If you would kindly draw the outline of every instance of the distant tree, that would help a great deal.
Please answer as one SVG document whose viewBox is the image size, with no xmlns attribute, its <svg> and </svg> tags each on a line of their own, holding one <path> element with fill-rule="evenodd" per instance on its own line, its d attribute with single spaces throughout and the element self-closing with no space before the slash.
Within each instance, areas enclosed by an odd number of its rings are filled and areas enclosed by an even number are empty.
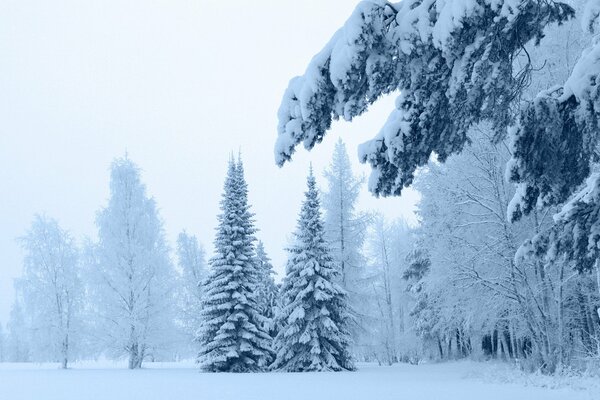
<svg viewBox="0 0 600 400">
<path fill-rule="evenodd" d="M 358 199 L 364 180 L 353 175 L 352 169 L 345 145 L 340 139 L 335 146 L 332 160 L 324 175 L 327 181 L 327 188 L 323 194 L 323 204 L 326 239 L 331 250 L 331 254 L 340 272 L 340 284 L 347 293 L 350 312 L 352 317 L 350 327 L 354 343 L 360 346 L 365 334 L 370 335 L 367 328 L 369 321 L 370 310 L 365 307 L 368 288 L 365 284 L 366 270 L 366 260 L 362 252 L 368 227 L 372 221 L 372 216 L 366 213 L 360 213 L 356 209 Z"/>
<path fill-rule="evenodd" d="M 355 210 L 363 180 L 353 175 L 345 144 L 340 139 L 335 146 L 332 162 L 324 174 L 327 180 L 327 189 L 323 194 L 323 205 L 326 236 L 331 248 L 334 261 L 339 265 L 342 285 L 345 290 L 356 289 L 359 280 L 364 266 L 364 261 L 361 251 L 365 238 L 369 220 L 368 215 L 360 214 Z"/>
<path fill-rule="evenodd" d="M 265 317 L 261 315 L 258 294 L 260 274 L 255 257 L 254 236 L 256 230 L 247 197 L 248 191 L 241 160 L 236 163 L 232 158 L 229 162 L 221 204 L 221 212 L 215 240 L 215 255 L 210 261 L 211 270 L 205 282 L 198 341 L 200 345 L 198 361 L 203 370 L 211 372 L 254 372 L 264 370 L 272 360 L 271 339 L 265 328 Z"/>
<path fill-rule="evenodd" d="M 372 345 L 378 361 L 391 364 L 412 356 L 412 348 L 401 342 L 406 333 L 407 315 L 406 309 L 412 306 L 403 290 L 402 274 L 407 267 L 406 257 L 411 246 L 409 234 L 409 228 L 404 221 L 400 220 L 391 222 L 386 221 L 382 215 L 377 215 L 373 223 L 368 243 L 369 266 L 370 276 L 366 284 L 371 292 L 369 308 L 373 319 L 368 326 L 368 330 Z"/>
<path fill-rule="evenodd" d="M 350 339 L 348 328 L 349 315 L 346 294 L 339 284 L 339 272 L 326 242 L 316 182 L 311 170 L 308 179 L 308 188 L 302 205 L 294 242 L 288 250 L 289 256 L 281 291 L 281 310 L 277 317 L 280 328 L 275 341 L 276 360 L 272 366 L 275 370 L 303 372 L 308 371 L 338 371 L 354 369 L 353 361 L 349 351 Z"/>
<path fill-rule="evenodd" d="M 7 352 L 6 354 L 7 346 L 7 336 L 1 323 L 0 325 L 0 362 L 4 362 L 7 361 Z"/>
<path fill-rule="evenodd" d="M 95 263 L 92 273 L 92 281 L 89 288 L 101 320 L 95 334 L 115 356 L 127 355 L 129 369 L 140 368 L 144 359 L 149 356 L 155 356 L 172 341 L 173 325 L 173 290 L 174 272 L 170 261 L 162 224 L 154 200 L 147 196 L 145 185 L 141 182 L 139 168 L 126 157 L 114 160 L 111 169 L 110 196 L 108 205 L 98 213 L 97 221 L 99 241 L 93 250 Z"/>
<path fill-rule="evenodd" d="M 258 267 L 259 277 L 257 289 L 260 313 L 266 318 L 266 323 L 265 328 L 273 338 L 277 327 L 274 324 L 275 310 L 277 306 L 278 288 L 274 280 L 275 272 L 271 260 L 267 254 L 262 241 L 259 241 L 256 248 L 256 260 Z"/>
<path fill-rule="evenodd" d="M 177 241 L 177 255 L 181 272 L 180 279 L 180 288 L 181 292 L 180 301 L 181 314 L 180 319 L 187 337 L 192 341 L 195 339 L 196 333 L 201 321 L 201 306 L 203 295 L 203 290 L 202 283 L 206 279 L 208 272 L 205 256 L 205 250 L 198 242 L 196 237 L 188 234 L 184 231 L 179 234 Z"/>
<path fill-rule="evenodd" d="M 72 355 L 72 348 L 80 321 L 83 293 L 78 266 L 78 250 L 70 234 L 59 226 L 56 220 L 44 216 L 36 215 L 28 232 L 20 240 L 25 253 L 23 276 L 19 281 L 19 287 L 23 295 L 23 306 L 30 322 L 31 335 L 36 339 L 31 343 L 36 345 L 38 355 L 46 352 L 51 359 L 60 359 L 62 368 L 66 368 Z"/>
<path fill-rule="evenodd" d="M 7 324 L 7 360 L 13 362 L 26 362 L 30 360 L 29 329 L 24 316 L 22 307 L 21 305 L 22 301 L 17 291 L 17 295 L 11 309 L 8 323 Z"/>
</svg>

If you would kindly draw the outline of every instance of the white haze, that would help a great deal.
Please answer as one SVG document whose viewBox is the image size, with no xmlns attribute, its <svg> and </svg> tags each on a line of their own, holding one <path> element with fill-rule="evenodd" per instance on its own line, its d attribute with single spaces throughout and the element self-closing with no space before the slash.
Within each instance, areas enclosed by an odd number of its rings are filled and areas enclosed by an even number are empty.
<svg viewBox="0 0 600 400">
<path fill-rule="evenodd" d="M 277 269 L 282 272 L 287 238 L 295 225 L 310 161 L 319 175 L 330 159 L 334 143 L 340 135 L 345 140 L 356 170 L 368 174 L 369 168 L 357 162 L 356 145 L 374 136 L 393 107 L 392 97 L 380 101 L 370 112 L 352 123 L 338 122 L 323 144 L 310 153 L 301 149 L 292 163 L 280 169 L 275 166 L 272 147 L 276 136 L 277 109 L 289 78 L 302 73 L 305 65 L 352 12 L 354 1 L 255 1 L 251 3 L 237 1 L 16 1 L 0 2 L 0 186 L 2 193 L 0 208 L 0 321 L 5 322 L 13 299 L 12 280 L 21 274 L 23 255 L 15 239 L 24 233 L 36 212 L 43 212 L 56 219 L 77 238 L 95 237 L 95 216 L 108 197 L 108 168 L 112 159 L 126 152 L 143 169 L 143 180 L 158 203 L 171 245 L 182 228 L 196 235 L 210 253 L 227 159 L 231 152 L 242 152 L 259 234 Z M 360 199 L 361 209 L 380 210 L 390 218 L 403 217 L 415 223 L 414 209 L 418 196 L 410 190 L 400 199 L 373 199 L 365 190 Z"/>
</svg>

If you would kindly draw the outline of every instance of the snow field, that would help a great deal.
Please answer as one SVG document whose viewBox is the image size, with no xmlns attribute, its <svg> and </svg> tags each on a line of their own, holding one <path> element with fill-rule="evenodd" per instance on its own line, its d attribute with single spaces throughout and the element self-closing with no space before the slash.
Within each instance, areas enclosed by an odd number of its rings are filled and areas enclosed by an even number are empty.
<svg viewBox="0 0 600 400">
<path fill-rule="evenodd" d="M 251 374 L 201 373 L 192 362 L 176 363 L 148 363 L 144 369 L 131 371 L 126 369 L 125 363 L 80 363 L 68 370 L 60 370 L 56 364 L 0 364 L 0 400 L 31 400 L 35 399 L 54 400 L 160 400 L 164 399 L 185 400 L 323 400 L 397 400 L 401 399 L 420 400 L 580 400 L 600 399 L 600 392 L 597 386 L 578 387 L 571 385 L 554 389 L 538 386 L 515 379 L 514 383 L 490 381 L 489 374 L 497 373 L 506 375 L 506 369 L 490 364 L 470 362 L 455 362 L 439 364 L 408 365 L 404 364 L 387 367 L 361 364 L 357 372 L 321 373 L 255 373 Z"/>
</svg>

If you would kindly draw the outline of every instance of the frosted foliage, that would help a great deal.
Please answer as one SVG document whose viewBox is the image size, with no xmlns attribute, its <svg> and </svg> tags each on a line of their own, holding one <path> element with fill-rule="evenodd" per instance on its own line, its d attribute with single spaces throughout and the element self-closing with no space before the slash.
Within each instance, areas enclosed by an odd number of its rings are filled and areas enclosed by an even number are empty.
<svg viewBox="0 0 600 400">
<path fill-rule="evenodd" d="M 502 142 L 496 145 L 490 144 L 488 130 L 472 133 L 472 143 L 462 154 L 451 157 L 444 165 L 431 166 L 428 173 L 419 176 L 417 187 L 423 195 L 420 207 L 423 241 L 431 259 L 431 269 L 422 281 L 423 285 L 414 313 L 418 332 L 440 358 L 447 357 L 450 351 L 435 344 L 453 340 L 457 331 L 462 339 L 469 336 L 471 345 L 464 347 L 465 342 L 456 337 L 461 354 L 482 352 L 492 356 L 501 352 L 545 373 L 553 373 L 562 365 L 575 365 L 579 353 L 595 354 L 593 331 L 597 322 L 588 322 L 596 313 L 593 284 L 588 276 L 578 276 L 569 271 L 566 262 L 540 262 L 534 255 L 542 255 L 544 240 L 535 239 L 536 248 L 527 245 L 516 251 L 523 242 L 540 232 L 554 229 L 550 209 L 524 217 L 519 222 L 511 223 L 505 217 L 506 204 L 514 192 L 514 187 L 506 183 L 503 174 L 504 164 L 511 154 Z M 494 339 L 508 342 L 501 346 L 493 345 L 494 332 L 505 332 Z M 480 345 L 487 335 L 488 345 Z M 588 237 L 587 232 L 582 231 L 582 237 Z M 525 340 L 528 348 L 522 347 Z"/>
<path fill-rule="evenodd" d="M 181 272 L 180 277 L 180 291 L 179 300 L 180 314 L 179 319 L 183 329 L 189 341 L 193 341 L 197 330 L 200 324 L 201 303 L 203 295 L 202 284 L 206 277 L 207 273 L 207 267 L 205 257 L 205 252 L 195 236 L 187 234 L 185 231 L 179 234 L 177 241 L 177 255 Z"/>
<path fill-rule="evenodd" d="M 281 292 L 281 309 L 277 316 L 278 323 L 281 327 L 275 339 L 276 360 L 271 367 L 276 370 L 301 372 L 310 371 L 338 371 L 355 369 L 349 351 L 350 340 L 347 329 L 348 317 L 345 291 L 336 282 L 339 278 L 339 272 L 334 263 L 324 239 L 324 231 L 315 179 L 312 172 L 308 179 L 308 188 L 301 210 L 294 242 L 288 250 L 289 256 Z"/>
<path fill-rule="evenodd" d="M 344 143 L 340 140 L 336 144 L 331 164 L 325 172 L 325 176 L 327 180 L 327 189 L 323 194 L 323 208 L 325 212 L 325 236 L 330 249 L 333 260 L 340 273 L 340 284 L 347 293 L 352 322 L 350 328 L 355 346 L 360 346 L 361 337 L 366 335 L 369 314 L 371 310 L 367 309 L 365 300 L 367 290 L 365 284 L 367 272 L 365 268 L 366 260 L 362 254 L 367 230 L 370 220 L 370 214 L 360 213 L 355 209 L 364 180 L 354 176 Z"/>
<path fill-rule="evenodd" d="M 353 175 L 345 144 L 340 140 L 336 144 L 331 164 L 324 174 L 327 180 L 327 189 L 323 194 L 323 208 L 325 212 L 325 226 L 326 238 L 331 247 L 333 259 L 339 267 L 342 285 L 347 291 L 356 289 L 365 263 L 360 253 L 364 243 L 369 216 L 358 213 L 355 208 L 363 181 Z"/>
<path fill-rule="evenodd" d="M 409 311 L 413 308 L 414 302 L 411 295 L 405 291 L 406 284 L 403 279 L 403 271 L 408 267 L 406 259 L 412 244 L 409 235 L 409 229 L 405 222 L 400 219 L 388 224 L 380 214 L 374 220 L 366 249 L 369 262 L 366 278 L 362 285 L 369 297 L 361 301 L 369 303 L 370 312 L 361 317 L 365 331 L 361 337 L 363 353 L 366 357 L 375 357 L 378 362 L 384 362 L 389 365 L 398 362 L 413 362 L 417 360 L 416 349 L 415 325 L 409 315 Z"/>
<path fill-rule="evenodd" d="M 12 306 L 9 319 L 7 326 L 8 335 L 7 336 L 7 360 L 14 362 L 24 362 L 31 361 L 31 355 L 30 342 L 28 332 L 28 327 L 25 320 L 24 311 L 22 305 L 22 300 L 18 295 Z"/>
<path fill-rule="evenodd" d="M 34 351 L 38 360 L 60 360 L 63 368 L 67 368 L 67 363 L 71 360 L 78 340 L 82 307 L 83 291 L 78 268 L 78 250 L 70 234 L 62 229 L 54 219 L 37 215 L 25 236 L 19 239 L 25 252 L 23 277 L 18 280 L 16 287 L 23 296 L 23 307 L 29 321 L 29 337 L 35 346 Z"/>
<path fill-rule="evenodd" d="M 598 26 L 600 14 L 600 1 L 596 0 L 588 0 L 584 9 L 583 16 L 581 22 L 582 28 L 586 31 L 593 33 L 598 31 Z"/>
<path fill-rule="evenodd" d="M 241 162 L 236 163 L 230 160 L 221 203 L 221 212 L 215 240 L 215 255 L 210 261 L 211 270 L 204 284 L 201 317 L 202 322 L 197 337 L 200 347 L 198 362 L 203 370 L 211 372 L 252 372 L 264 370 L 271 361 L 271 338 L 266 331 L 265 317 L 261 315 L 257 289 L 261 275 L 255 258 L 254 235 L 256 231 L 247 198 L 247 185 L 245 181 Z"/>
<path fill-rule="evenodd" d="M 343 118 L 349 120 L 362 113 L 382 95 L 396 90 L 400 91 L 396 107 L 379 133 L 359 148 L 359 158 L 373 167 L 368 188 L 377 195 L 399 194 L 403 187 L 411 184 L 416 167 L 425 165 L 434 151 L 442 162 L 450 155 L 461 151 L 468 141 L 467 132 L 470 127 L 483 120 L 491 121 L 497 137 L 503 136 L 505 127 L 511 122 L 510 107 L 526 79 L 526 73 L 513 73 L 513 62 L 528 41 L 540 39 L 548 23 L 564 21 L 573 14 L 573 8 L 563 3 L 534 0 L 425 0 L 410 0 L 394 4 L 383 1 L 362 1 L 342 28 L 336 32 L 324 49 L 313 58 L 303 76 L 292 79 L 284 95 L 279 111 L 278 137 L 275 147 L 276 162 L 280 165 L 289 160 L 300 142 L 309 150 L 323 138 L 333 119 Z"/>
<path fill-rule="evenodd" d="M 110 198 L 108 205 L 98 213 L 97 220 L 99 241 L 93 250 L 95 264 L 89 290 L 100 318 L 98 329 L 104 331 L 100 338 L 115 356 L 128 355 L 130 368 L 139 368 L 145 358 L 151 355 L 156 358 L 172 339 L 172 319 L 174 272 L 169 258 L 162 225 L 157 212 L 154 200 L 148 197 L 137 166 L 126 157 L 114 161 L 111 169 Z"/>
<path fill-rule="evenodd" d="M 354 176 L 345 145 L 340 139 L 336 144 L 332 160 L 329 167 L 324 174 L 327 180 L 327 189 L 323 194 L 323 208 L 325 212 L 325 236 L 331 250 L 331 254 L 340 274 L 340 284 L 347 294 L 349 307 L 349 312 L 351 316 L 349 328 L 353 340 L 353 353 L 357 358 L 366 353 L 373 336 L 371 330 L 373 309 L 368 301 L 369 293 L 368 277 L 369 273 L 366 268 L 367 261 L 362 252 L 371 215 L 366 213 L 360 213 L 355 209 L 364 180 Z"/>
</svg>

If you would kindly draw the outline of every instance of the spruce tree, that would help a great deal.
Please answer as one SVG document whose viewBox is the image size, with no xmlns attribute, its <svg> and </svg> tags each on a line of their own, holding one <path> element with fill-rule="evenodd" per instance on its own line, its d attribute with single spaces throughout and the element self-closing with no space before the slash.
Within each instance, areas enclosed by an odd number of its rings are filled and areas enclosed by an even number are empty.
<svg viewBox="0 0 600 400">
<path fill-rule="evenodd" d="M 354 366 L 349 351 L 350 340 L 347 328 L 348 321 L 347 300 L 344 290 L 337 284 L 339 273 L 324 239 L 324 228 L 321 216 L 320 203 L 315 180 L 311 170 L 308 179 L 308 187 L 301 210 L 295 235 L 295 243 L 288 249 L 289 255 L 286 272 L 282 287 L 282 308 L 277 318 L 277 324 L 282 327 L 275 340 L 276 359 L 272 367 L 276 370 L 301 372 L 308 371 L 332 371 L 353 370 Z"/>
<path fill-rule="evenodd" d="M 274 321 L 274 313 L 277 306 L 278 288 L 273 277 L 275 273 L 270 259 L 265 250 L 263 242 L 259 241 L 256 248 L 256 260 L 259 274 L 259 278 L 257 290 L 259 301 L 260 312 L 266 319 L 265 328 L 272 338 L 275 336 L 276 332 Z"/>
<path fill-rule="evenodd" d="M 254 235 L 256 231 L 247 198 L 247 185 L 244 178 L 242 163 L 230 160 L 221 203 L 221 211 L 215 242 L 216 255 L 210 260 L 211 270 L 209 276 L 205 283 L 202 305 L 202 321 L 198 338 L 201 348 L 198 361 L 204 371 L 213 372 L 252 372 L 264 370 L 272 360 L 271 339 L 264 329 L 264 317 L 260 314 L 256 290 L 259 275 L 255 260 Z"/>
</svg>

